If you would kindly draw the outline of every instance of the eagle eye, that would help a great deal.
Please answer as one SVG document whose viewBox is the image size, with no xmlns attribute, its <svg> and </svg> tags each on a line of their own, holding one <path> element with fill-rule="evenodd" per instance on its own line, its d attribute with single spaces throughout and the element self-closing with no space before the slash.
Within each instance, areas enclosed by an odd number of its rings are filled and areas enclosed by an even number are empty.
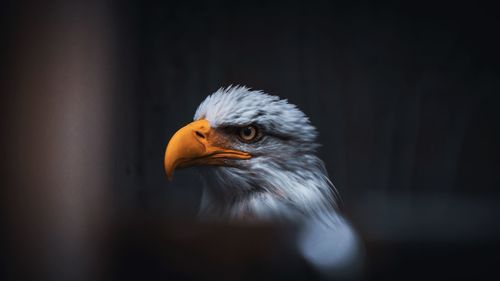
<svg viewBox="0 0 500 281">
<path fill-rule="evenodd" d="M 248 125 L 250 126 L 247 126 L 239 128 L 238 132 L 238 136 L 240 140 L 246 142 L 250 142 L 254 141 L 259 137 L 259 133 L 257 127 L 253 125 Z"/>
</svg>

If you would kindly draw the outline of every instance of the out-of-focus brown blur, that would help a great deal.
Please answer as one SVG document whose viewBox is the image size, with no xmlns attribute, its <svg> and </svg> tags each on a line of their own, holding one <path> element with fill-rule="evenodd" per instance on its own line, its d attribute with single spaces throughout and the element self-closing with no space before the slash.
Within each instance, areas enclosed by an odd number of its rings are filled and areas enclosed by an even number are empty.
<svg viewBox="0 0 500 281">
<path fill-rule="evenodd" d="M 2 4 L 4 21 L 6 52 L 2 54 L 8 67 L 2 91 L 2 112 L 5 129 L 3 133 L 4 164 L 3 169 L 7 183 L 3 205 L 5 213 L 2 226 L 7 244 L 4 254 L 8 255 L 5 272 L 8 277 L 18 280 L 43 278 L 66 280 L 89 280 L 96 271 L 97 261 L 102 255 L 103 250 L 97 242 L 103 234 L 109 212 L 113 98 L 113 41 L 112 18 L 108 7 L 98 1 L 49 1 L 45 3 L 30 3 L 21 1 Z"/>
<path fill-rule="evenodd" d="M 235 3 L 231 1 L 69 1 L 5 1 L 0 4 L 2 46 L 1 57 L 2 196 L 0 228 L 0 280 L 113 280 L 136 279 L 213 280 L 311 280 L 322 278 L 291 247 L 292 234 L 273 226 L 198 225 L 195 218 L 200 196 L 200 183 L 192 171 L 179 171 L 173 183 L 167 184 L 161 166 L 166 143 L 176 128 L 190 121 L 201 99 L 223 85 L 243 84 L 287 98 L 306 112 L 320 132 L 321 154 L 344 201 L 343 211 L 359 232 L 366 251 L 366 264 L 358 278 L 403 280 L 470 277 L 476 279 L 499 273 L 495 262 L 499 253 L 500 215 L 499 201 L 500 169 L 498 94 L 498 43 L 495 35 L 498 19 L 488 7 L 426 4 L 359 5 L 350 1 L 292 1 Z"/>
</svg>

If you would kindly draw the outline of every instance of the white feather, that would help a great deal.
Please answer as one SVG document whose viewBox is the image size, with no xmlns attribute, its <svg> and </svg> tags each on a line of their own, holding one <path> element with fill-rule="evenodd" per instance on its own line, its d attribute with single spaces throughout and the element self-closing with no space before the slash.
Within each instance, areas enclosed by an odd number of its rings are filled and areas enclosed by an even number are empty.
<svg viewBox="0 0 500 281">
<path fill-rule="evenodd" d="M 254 156 L 248 160 L 237 160 L 229 166 L 204 167 L 200 169 L 204 176 L 205 187 L 199 215 L 204 219 L 248 221 L 286 221 L 302 225 L 303 229 L 297 247 L 311 263 L 324 271 L 350 267 L 359 262 L 360 250 L 359 243 L 354 231 L 338 213 L 337 206 L 338 195 L 326 172 L 323 162 L 316 156 L 315 151 L 318 146 L 315 142 L 317 132 L 303 112 L 286 100 L 241 86 L 222 88 L 206 98 L 197 109 L 194 119 L 207 119 L 213 128 L 257 124 L 265 130 L 263 139 L 253 144 L 234 143 L 233 148 L 248 152 Z"/>
</svg>

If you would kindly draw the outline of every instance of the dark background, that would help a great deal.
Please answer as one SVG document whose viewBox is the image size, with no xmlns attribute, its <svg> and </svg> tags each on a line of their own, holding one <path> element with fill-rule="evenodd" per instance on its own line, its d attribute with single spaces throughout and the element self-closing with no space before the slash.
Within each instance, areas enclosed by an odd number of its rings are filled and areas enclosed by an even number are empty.
<svg viewBox="0 0 500 281">
<path fill-rule="evenodd" d="M 246 259 L 230 259 L 231 254 L 211 250 L 210 246 L 222 241 L 226 228 L 199 231 L 194 221 L 201 190 L 194 171 L 180 170 L 171 184 L 166 182 L 162 167 L 164 149 L 174 130 L 191 121 L 198 103 L 221 86 L 241 84 L 280 96 L 299 106 L 319 130 L 321 147 L 319 153 L 343 199 L 343 211 L 362 236 L 366 249 L 365 279 L 406 279 L 463 277 L 482 278 L 497 273 L 500 227 L 500 138 L 498 106 L 500 86 L 498 64 L 498 16 L 494 8 L 480 3 L 415 2 L 366 4 L 349 1 L 51 1 L 42 4 L 6 0 L 2 5 L 2 113 L 5 185 L 2 224 L 2 275 L 13 280 L 21 274 L 56 279 L 94 278 L 95 272 L 106 272 L 105 279 L 126 276 L 132 266 L 135 274 L 185 279 L 215 277 L 261 279 L 282 272 L 265 261 L 251 267 L 240 266 Z M 267 252 L 266 229 L 230 230 L 243 238 L 232 246 L 254 242 L 261 250 L 256 259 L 274 255 Z M 224 276 L 216 263 L 201 267 L 194 264 L 221 258 L 221 267 L 233 268 L 233 275 Z M 144 239 L 154 248 L 166 249 L 167 257 L 145 250 Z M 280 256 L 279 267 L 301 262 Z M 298 270 L 298 280 L 310 273 L 310 269 Z M 177 253 L 191 252 L 184 261 Z M 203 248 L 203 255 L 189 249 Z M 187 278 L 182 272 L 196 272 Z"/>
</svg>

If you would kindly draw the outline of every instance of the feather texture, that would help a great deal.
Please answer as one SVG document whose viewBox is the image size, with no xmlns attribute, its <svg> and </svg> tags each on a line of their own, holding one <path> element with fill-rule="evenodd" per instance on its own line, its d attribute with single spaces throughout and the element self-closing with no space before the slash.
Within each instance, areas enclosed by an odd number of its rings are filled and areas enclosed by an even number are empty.
<svg viewBox="0 0 500 281">
<path fill-rule="evenodd" d="M 241 86 L 222 88 L 206 98 L 197 109 L 194 119 L 207 119 L 215 129 L 230 126 L 243 126 L 256 123 L 263 131 L 263 138 L 255 143 L 233 143 L 234 148 L 249 152 L 253 155 L 252 159 L 230 163 L 229 167 L 223 166 L 200 168 L 204 176 L 206 188 L 200 212 L 200 216 L 216 218 L 269 220 L 280 219 L 296 220 L 302 217 L 335 214 L 338 197 L 334 187 L 328 177 L 322 160 L 315 155 L 318 146 L 316 142 L 317 132 L 305 114 L 286 100 Z"/>
<path fill-rule="evenodd" d="M 362 252 L 355 232 L 345 219 L 339 214 L 337 206 L 339 199 L 338 193 L 329 179 L 323 161 L 315 154 L 318 146 L 316 142 L 317 132 L 305 114 L 287 100 L 241 86 L 222 88 L 206 98 L 200 105 L 195 114 L 194 119 L 207 119 L 212 127 L 217 130 L 233 126 L 240 127 L 253 124 L 262 130 L 262 138 L 252 143 L 240 142 L 236 140 L 231 143 L 232 148 L 250 153 L 252 158 L 245 160 L 230 160 L 223 166 L 204 166 L 199 168 L 202 174 L 205 186 L 199 215 L 202 219 L 245 222 L 253 221 L 290 222 L 299 226 L 300 232 L 297 248 L 307 260 L 326 276 L 356 278 L 360 270 Z"/>
</svg>

